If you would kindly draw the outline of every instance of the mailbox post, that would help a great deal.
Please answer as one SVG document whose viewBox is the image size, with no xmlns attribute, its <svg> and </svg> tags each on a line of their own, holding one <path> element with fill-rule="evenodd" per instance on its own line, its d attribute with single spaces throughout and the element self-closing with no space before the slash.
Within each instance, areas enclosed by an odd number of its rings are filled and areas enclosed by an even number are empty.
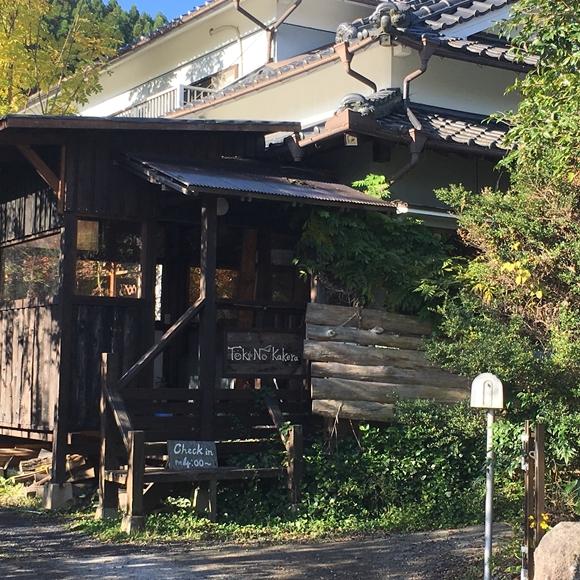
<svg viewBox="0 0 580 580">
<path fill-rule="evenodd" d="M 486 482 L 485 523 L 484 580 L 491 580 L 491 563 L 493 528 L 493 494 L 494 480 L 493 426 L 495 409 L 503 409 L 503 385 L 499 378 L 490 373 L 484 373 L 477 376 L 472 383 L 471 392 L 471 407 L 487 409 Z"/>
</svg>

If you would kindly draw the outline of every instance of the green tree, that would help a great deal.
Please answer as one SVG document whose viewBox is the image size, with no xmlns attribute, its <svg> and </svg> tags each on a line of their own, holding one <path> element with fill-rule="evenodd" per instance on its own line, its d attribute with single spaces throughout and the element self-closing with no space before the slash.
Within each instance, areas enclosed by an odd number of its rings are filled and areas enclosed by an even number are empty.
<svg viewBox="0 0 580 580">
<path fill-rule="evenodd" d="M 441 320 L 438 337 L 429 347 L 430 356 L 446 367 L 472 376 L 483 371 L 496 372 L 512 390 L 509 405 L 510 419 L 541 417 L 548 423 L 551 459 L 567 463 L 580 461 L 580 414 L 578 404 L 580 392 L 580 177 L 578 162 L 580 147 L 579 111 L 580 105 L 580 22 L 577 3 L 566 0 L 520 0 L 515 6 L 512 20 L 503 28 L 519 54 L 532 52 L 540 57 L 540 65 L 515 84 L 522 97 L 518 109 L 500 116 L 511 126 L 507 138 L 512 150 L 502 163 L 509 171 L 512 184 L 507 192 L 487 190 L 480 194 L 467 191 L 462 186 L 453 186 L 437 194 L 459 214 L 460 233 L 470 257 L 449 262 L 439 278 L 422 284 L 423 293 L 436 301 Z"/>
<path fill-rule="evenodd" d="M 131 43 L 136 36 L 149 33 L 167 21 L 161 13 L 154 18 L 145 13 L 140 13 L 134 6 L 126 13 L 115 0 L 106 4 L 101 0 L 0 0 L 0 114 L 19 111 L 34 95 L 42 114 L 67 114 L 74 113 L 78 105 L 86 102 L 89 97 L 100 90 L 99 77 L 103 63 L 116 54 L 117 49 L 122 45 Z"/>
</svg>

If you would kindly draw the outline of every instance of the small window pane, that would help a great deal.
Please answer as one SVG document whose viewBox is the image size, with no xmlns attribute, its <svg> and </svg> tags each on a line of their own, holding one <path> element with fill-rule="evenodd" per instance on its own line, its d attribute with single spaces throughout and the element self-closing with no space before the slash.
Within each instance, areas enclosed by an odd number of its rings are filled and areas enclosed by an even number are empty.
<svg viewBox="0 0 580 580">
<path fill-rule="evenodd" d="M 138 223 L 109 221 L 79 220 L 78 226 L 77 247 L 76 289 L 78 294 L 92 296 L 141 298 L 141 267 L 140 263 L 141 249 L 140 227 Z"/>
<path fill-rule="evenodd" d="M 231 269 L 216 269 L 216 292 L 218 299 L 227 300 L 231 300 L 235 298 L 238 284 L 239 272 Z M 200 293 L 201 270 L 198 266 L 190 269 L 189 290 L 189 301 L 192 305 L 199 299 Z"/>
<path fill-rule="evenodd" d="M 4 300 L 33 299 L 43 299 L 55 296 L 58 292 L 59 282 L 60 235 L 56 234 L 5 248 L 0 251 L 0 298 Z"/>
</svg>

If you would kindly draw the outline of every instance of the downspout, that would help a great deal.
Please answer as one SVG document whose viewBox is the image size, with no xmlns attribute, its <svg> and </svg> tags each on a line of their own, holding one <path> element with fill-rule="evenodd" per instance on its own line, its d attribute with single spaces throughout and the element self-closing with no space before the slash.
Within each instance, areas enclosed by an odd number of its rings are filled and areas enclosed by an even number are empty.
<svg viewBox="0 0 580 580">
<path fill-rule="evenodd" d="M 429 61 L 436 49 L 436 45 L 429 42 L 429 40 L 424 36 L 421 38 L 423 47 L 420 52 L 420 67 L 416 70 L 405 77 L 403 81 L 403 102 L 406 114 L 413 127 L 409 132 L 411 139 L 410 149 L 411 157 L 410 161 L 394 174 L 390 182 L 393 183 L 402 177 L 418 163 L 428 137 L 422 132 L 422 125 L 413 112 L 410 107 L 410 99 L 409 95 L 411 82 L 425 73 L 427 69 Z"/>
<path fill-rule="evenodd" d="M 236 10 L 267 33 L 268 59 L 268 64 L 274 60 L 273 51 L 273 41 L 278 29 L 287 19 L 301 4 L 303 0 L 295 0 L 288 8 L 272 25 L 268 26 L 245 9 L 240 4 L 241 0 L 233 0 Z"/>
<path fill-rule="evenodd" d="M 436 49 L 436 45 L 432 44 L 424 35 L 421 40 L 423 47 L 419 53 L 420 59 L 420 67 L 416 70 L 405 77 L 403 81 L 403 101 L 406 113 L 411 123 L 416 130 L 421 131 L 423 127 L 410 108 L 410 102 L 409 93 L 410 83 L 425 73 L 430 59 Z"/>
<path fill-rule="evenodd" d="M 373 92 L 377 92 L 378 89 L 376 84 L 372 80 L 357 72 L 351 69 L 351 65 L 354 55 L 350 51 L 346 42 L 343 42 L 335 46 L 335 51 L 339 56 L 343 64 L 348 75 L 371 88 Z"/>
</svg>

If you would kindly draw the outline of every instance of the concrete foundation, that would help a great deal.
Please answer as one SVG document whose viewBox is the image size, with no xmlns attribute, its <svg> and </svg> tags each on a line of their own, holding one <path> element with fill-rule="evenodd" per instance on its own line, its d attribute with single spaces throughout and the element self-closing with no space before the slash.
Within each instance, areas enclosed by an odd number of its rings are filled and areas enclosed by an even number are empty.
<svg viewBox="0 0 580 580">
<path fill-rule="evenodd" d="M 45 485 L 43 495 L 43 507 L 48 510 L 58 510 L 64 507 L 69 503 L 73 501 L 73 488 L 71 483 L 57 484 L 50 483 Z"/>
</svg>

